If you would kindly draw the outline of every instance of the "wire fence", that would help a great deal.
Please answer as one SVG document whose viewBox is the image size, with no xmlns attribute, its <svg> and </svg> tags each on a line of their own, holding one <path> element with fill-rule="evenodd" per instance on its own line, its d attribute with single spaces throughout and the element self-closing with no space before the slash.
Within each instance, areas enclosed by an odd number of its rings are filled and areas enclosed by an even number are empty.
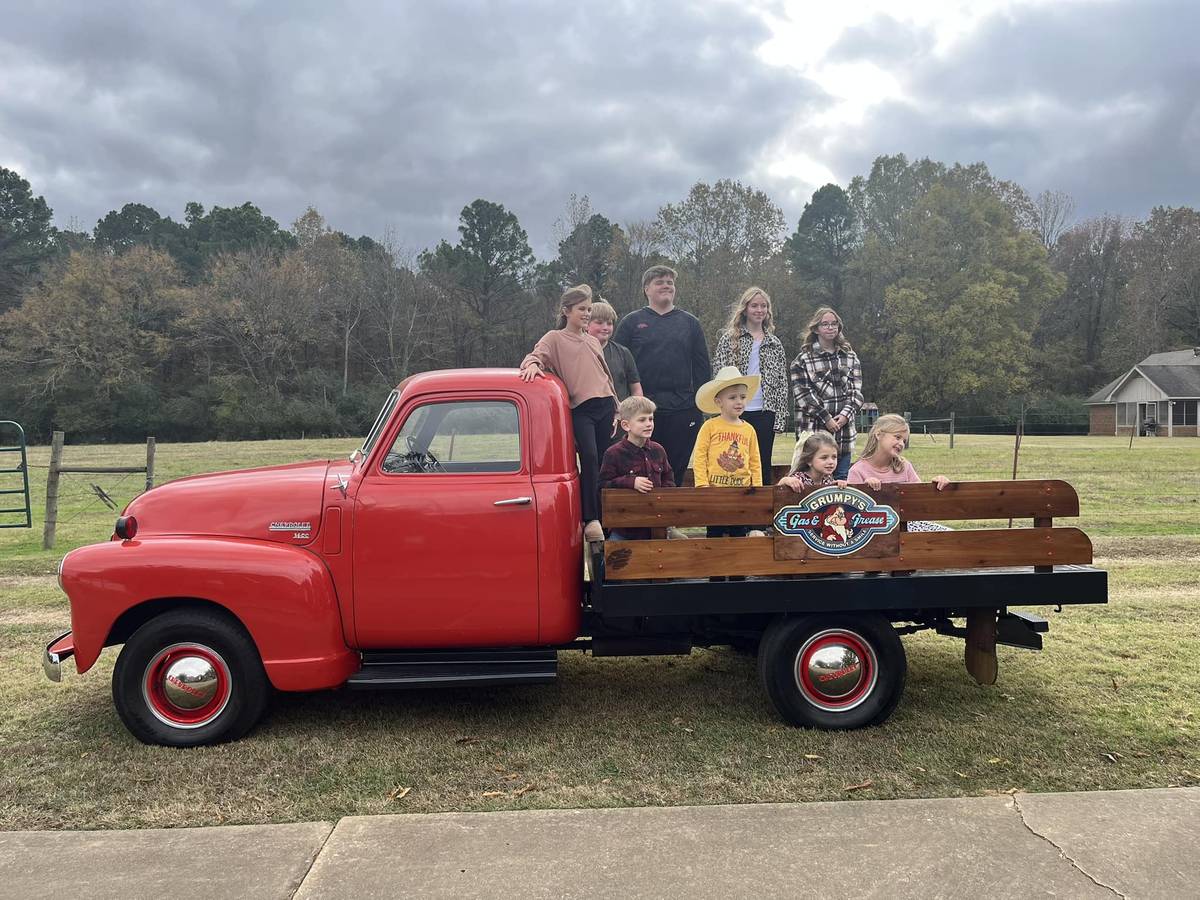
<svg viewBox="0 0 1200 900">
<path fill-rule="evenodd" d="M 928 415 L 917 413 L 908 416 L 914 432 L 934 434 L 949 434 L 952 427 L 955 434 L 1015 434 L 1023 421 L 1020 413 L 991 415 L 954 415 L 952 422 L 944 413 Z M 1025 411 L 1022 432 L 1027 435 L 1086 435 L 1089 430 L 1089 419 L 1086 412 L 1081 415 L 1066 415 L 1060 412 L 1039 413 L 1035 410 Z"/>
</svg>

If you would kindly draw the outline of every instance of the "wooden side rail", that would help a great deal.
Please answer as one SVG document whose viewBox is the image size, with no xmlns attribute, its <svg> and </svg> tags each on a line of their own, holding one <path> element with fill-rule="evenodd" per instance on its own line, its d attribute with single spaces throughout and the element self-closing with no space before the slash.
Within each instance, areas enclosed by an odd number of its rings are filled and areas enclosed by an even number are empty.
<svg viewBox="0 0 1200 900">
<path fill-rule="evenodd" d="M 774 487 L 746 488 L 704 488 L 685 487 L 659 490 L 644 494 L 631 490 L 609 489 L 602 491 L 603 522 L 609 528 L 636 527 L 685 527 L 711 524 L 762 525 L 770 521 L 774 514 Z"/>
<path fill-rule="evenodd" d="M 1023 528 L 1011 529 L 904 533 L 899 536 L 899 553 L 895 556 L 872 558 L 858 555 L 776 560 L 773 538 L 721 538 L 686 540 L 644 540 L 607 542 L 605 549 L 605 580 L 619 580 L 748 575 L 816 574 L 842 572 L 983 568 L 1090 564 L 1093 559 L 1091 541 L 1077 528 Z"/>
<path fill-rule="evenodd" d="M 968 519 L 1046 519 L 1079 515 L 1079 499 L 1072 485 L 1060 480 L 953 482 L 940 492 L 931 484 L 885 485 L 877 492 L 858 484 L 854 487 L 874 497 L 878 503 L 892 506 L 903 521 L 920 520 L 942 521 Z M 603 520 L 607 527 L 686 527 L 710 524 L 761 525 L 770 521 L 778 507 L 801 497 L 786 488 L 767 487 L 759 488 L 670 488 L 643 494 L 630 490 L 607 489 L 602 492 Z"/>
</svg>

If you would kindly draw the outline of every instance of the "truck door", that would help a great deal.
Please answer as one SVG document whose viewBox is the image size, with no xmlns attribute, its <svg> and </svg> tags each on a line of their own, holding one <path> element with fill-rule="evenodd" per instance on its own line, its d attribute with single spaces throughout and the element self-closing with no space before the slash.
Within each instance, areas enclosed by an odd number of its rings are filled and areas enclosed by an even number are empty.
<svg viewBox="0 0 1200 900">
<path fill-rule="evenodd" d="M 526 410 L 519 395 L 498 394 L 489 397 L 450 395 L 418 398 L 402 415 L 404 421 L 386 453 L 374 460 L 357 494 L 353 529 L 355 625 L 360 648 L 383 648 L 519 645 L 535 643 L 538 636 L 538 570 L 536 522 Z"/>
</svg>

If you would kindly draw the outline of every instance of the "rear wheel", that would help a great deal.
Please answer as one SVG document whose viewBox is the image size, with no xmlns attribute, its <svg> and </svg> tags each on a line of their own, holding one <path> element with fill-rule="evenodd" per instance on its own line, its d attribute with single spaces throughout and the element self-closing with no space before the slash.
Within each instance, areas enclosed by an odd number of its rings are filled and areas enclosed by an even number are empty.
<svg viewBox="0 0 1200 900">
<path fill-rule="evenodd" d="M 759 673 L 769 699 L 781 716 L 791 724 L 831 730 L 856 728 L 882 723 L 892 714 L 901 697 L 906 674 L 906 660 L 902 642 L 888 621 L 878 616 L 821 615 L 781 620 L 764 633 L 759 652 Z"/>
<path fill-rule="evenodd" d="M 213 744 L 242 737 L 262 716 L 271 690 L 255 644 L 239 623 L 221 612 L 199 609 L 171 611 L 147 622 L 128 639 L 117 660 L 113 678 L 113 698 L 119 717 L 131 733 L 145 743 L 185 747 Z"/>
</svg>

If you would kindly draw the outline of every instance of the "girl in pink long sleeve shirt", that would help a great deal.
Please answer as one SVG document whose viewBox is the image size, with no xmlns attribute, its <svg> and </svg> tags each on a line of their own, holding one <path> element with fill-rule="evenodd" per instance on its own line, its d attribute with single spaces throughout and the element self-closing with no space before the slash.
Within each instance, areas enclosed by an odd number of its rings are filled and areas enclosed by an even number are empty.
<svg viewBox="0 0 1200 900">
<path fill-rule="evenodd" d="M 879 417 L 871 429 L 866 445 L 858 461 L 850 468 L 847 481 L 851 484 L 865 484 L 873 490 L 879 490 L 884 483 L 920 483 L 921 479 L 912 465 L 902 454 L 909 436 L 908 423 L 901 415 L 889 414 Z M 907 522 L 907 531 L 941 531 L 950 529 L 934 522 Z M 932 482 L 939 491 L 943 490 L 950 481 L 943 474 L 933 477 Z"/>
</svg>

